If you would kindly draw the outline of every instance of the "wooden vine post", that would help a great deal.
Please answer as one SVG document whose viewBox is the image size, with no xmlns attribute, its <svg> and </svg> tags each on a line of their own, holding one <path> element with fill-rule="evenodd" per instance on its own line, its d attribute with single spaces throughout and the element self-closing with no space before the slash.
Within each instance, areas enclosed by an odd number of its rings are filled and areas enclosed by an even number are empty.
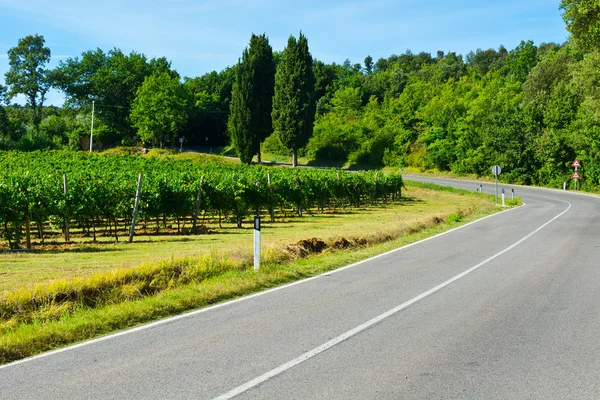
<svg viewBox="0 0 600 400">
<path fill-rule="evenodd" d="M 129 237 L 129 243 L 133 243 L 134 230 L 137 218 L 137 216 L 141 191 L 143 175 L 139 174 L 136 194 L 133 213 L 132 222 Z"/>
<path fill-rule="evenodd" d="M 271 176 L 269 172 L 267 175 L 268 186 L 269 190 L 269 210 L 271 223 L 275 221 L 274 216 L 273 196 L 273 190 L 271 184 Z"/>
<path fill-rule="evenodd" d="M 193 222 L 192 232 L 195 233 L 197 228 L 197 223 L 202 197 L 202 188 L 204 179 L 204 175 L 202 175 L 201 178 L 199 188 L 197 193 L 196 200 L 195 210 Z"/>
<path fill-rule="evenodd" d="M 68 182 L 67 175 L 63 173 L 63 182 L 65 201 L 65 217 L 64 215 L 65 221 L 65 241 L 68 242 L 70 241 L 69 218 L 69 214 L 68 195 Z"/>
</svg>

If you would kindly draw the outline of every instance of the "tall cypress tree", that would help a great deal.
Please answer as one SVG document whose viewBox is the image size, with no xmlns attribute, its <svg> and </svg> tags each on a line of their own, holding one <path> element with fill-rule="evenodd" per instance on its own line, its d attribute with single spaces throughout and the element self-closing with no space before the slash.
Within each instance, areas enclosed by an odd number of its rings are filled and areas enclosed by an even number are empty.
<svg viewBox="0 0 600 400">
<path fill-rule="evenodd" d="M 288 39 L 288 43 L 282 54 L 281 60 L 277 68 L 275 79 L 275 92 L 273 100 L 273 110 L 272 115 L 275 132 L 283 145 L 291 150 L 293 158 L 293 166 L 297 167 L 297 155 L 298 149 L 306 145 L 313 132 L 314 119 L 316 107 L 315 100 L 315 79 L 312 60 L 308 47 L 308 42 L 301 32 L 298 41 L 292 36 Z"/>
<path fill-rule="evenodd" d="M 244 49 L 242 59 L 238 61 L 235 80 L 232 90 L 230 106 L 230 114 L 228 122 L 228 130 L 234 146 L 239 158 L 242 163 L 250 164 L 255 153 L 253 147 L 255 141 L 252 134 L 251 125 L 251 111 L 249 107 L 252 95 L 252 72 L 250 67 L 248 50 Z"/>
<path fill-rule="evenodd" d="M 257 159 L 260 164 L 261 160 L 260 144 L 273 132 L 271 116 L 274 92 L 275 76 L 275 66 L 272 49 L 265 34 L 257 36 L 253 34 L 250 41 L 249 50 L 249 60 L 252 77 L 252 94 L 248 105 L 250 109 L 251 117 L 251 124 L 250 129 L 253 136 L 253 143 L 252 150 L 257 155 Z"/>
</svg>

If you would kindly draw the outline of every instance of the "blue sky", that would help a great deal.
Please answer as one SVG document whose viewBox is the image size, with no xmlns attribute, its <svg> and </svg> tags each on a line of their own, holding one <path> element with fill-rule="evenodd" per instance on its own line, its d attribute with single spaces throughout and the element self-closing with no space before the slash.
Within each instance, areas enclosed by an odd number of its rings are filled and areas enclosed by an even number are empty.
<svg viewBox="0 0 600 400">
<path fill-rule="evenodd" d="M 6 51 L 17 44 L 18 38 L 37 33 L 43 35 L 52 52 L 52 66 L 62 59 L 78 56 L 86 50 L 100 48 L 106 51 L 116 46 L 126 52 L 133 50 L 143 53 L 149 58 L 163 56 L 172 61 L 172 65 L 182 76 L 196 76 L 234 64 L 247 44 L 251 33 L 267 33 L 274 50 L 282 50 L 290 34 L 297 35 L 301 29 L 307 37 L 313 56 L 323 61 L 341 63 L 346 59 L 361 63 L 368 54 L 376 59 L 402 53 L 407 49 L 417 52 L 455 51 L 464 55 L 471 50 L 496 48 L 501 44 L 512 50 L 521 40 L 531 39 L 537 44 L 544 42 L 565 42 L 567 35 L 556 0 L 456 0 L 452 1 L 432 0 L 426 2 L 414 0 L 328 1 L 222 0 L 216 1 L 182 0 L 100 0 L 0 0 L 0 83 L 8 67 Z M 62 96 L 54 91 L 49 97 L 49 103 L 62 105 Z"/>
</svg>

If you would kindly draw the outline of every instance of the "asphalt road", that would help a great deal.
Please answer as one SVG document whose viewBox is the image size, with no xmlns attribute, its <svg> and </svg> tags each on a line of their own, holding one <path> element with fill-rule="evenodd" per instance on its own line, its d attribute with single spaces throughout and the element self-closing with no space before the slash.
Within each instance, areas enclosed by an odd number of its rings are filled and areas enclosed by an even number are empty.
<svg viewBox="0 0 600 400">
<path fill-rule="evenodd" d="M 55 353 L 0 367 L 0 399 L 211 399 L 215 398 L 266 399 L 600 399 L 600 199 L 555 191 L 515 187 L 527 206 L 494 215 L 462 228 L 339 271 L 175 319 L 171 319 Z M 476 182 L 450 182 L 454 185 L 475 191 Z M 491 193 L 493 185 L 484 184 L 484 191 Z"/>
</svg>

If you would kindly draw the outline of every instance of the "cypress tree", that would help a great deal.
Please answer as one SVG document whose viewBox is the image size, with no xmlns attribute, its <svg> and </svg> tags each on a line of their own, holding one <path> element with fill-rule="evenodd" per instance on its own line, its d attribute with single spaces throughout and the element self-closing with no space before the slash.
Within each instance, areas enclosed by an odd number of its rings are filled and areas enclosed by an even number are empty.
<svg viewBox="0 0 600 400">
<path fill-rule="evenodd" d="M 273 132 L 271 116 L 274 92 L 275 76 L 275 66 L 272 49 L 265 34 L 257 36 L 253 34 L 250 41 L 249 50 L 249 59 L 252 76 L 252 95 L 248 105 L 250 109 L 251 117 L 251 123 L 250 130 L 253 136 L 253 141 L 252 150 L 257 155 L 257 159 L 260 164 L 261 160 L 260 144 Z"/>
<path fill-rule="evenodd" d="M 301 32 L 298 41 L 292 36 L 288 39 L 288 43 L 282 54 L 281 60 L 277 68 L 275 79 L 275 92 L 273 100 L 273 110 L 272 115 L 275 132 L 283 145 L 291 150 L 293 158 L 293 166 L 297 167 L 297 157 L 298 149 L 306 145 L 313 132 L 314 119 L 316 107 L 315 100 L 315 79 L 312 60 L 308 47 L 308 42 Z"/>
<path fill-rule="evenodd" d="M 251 111 L 249 105 L 252 95 L 252 76 L 250 67 L 248 50 L 245 49 L 241 58 L 238 62 L 235 79 L 232 90 L 230 106 L 230 114 L 228 122 L 228 131 L 239 158 L 242 163 L 251 164 L 254 153 L 253 146 L 254 141 L 251 129 Z"/>
</svg>

